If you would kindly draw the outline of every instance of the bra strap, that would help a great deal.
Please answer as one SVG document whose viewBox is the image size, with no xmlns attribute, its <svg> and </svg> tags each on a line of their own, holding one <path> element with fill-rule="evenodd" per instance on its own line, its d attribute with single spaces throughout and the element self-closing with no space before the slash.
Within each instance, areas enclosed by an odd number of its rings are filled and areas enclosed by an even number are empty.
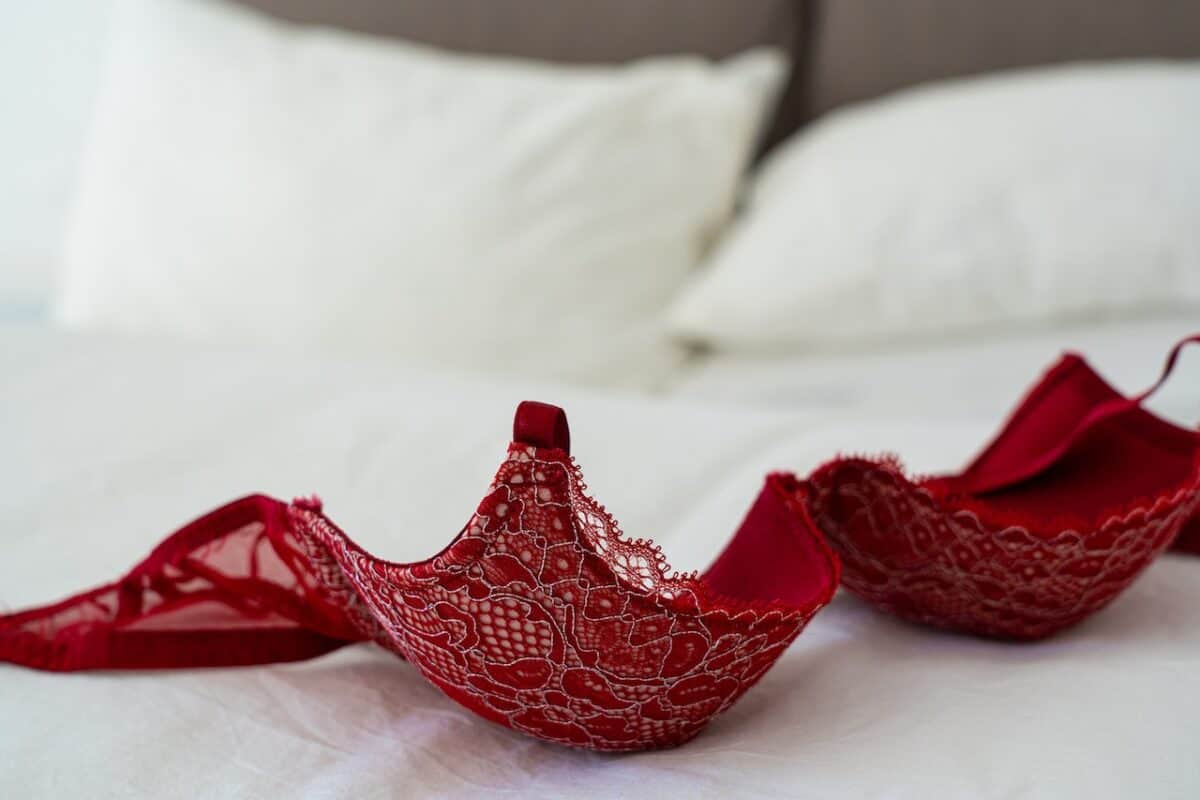
<svg viewBox="0 0 1200 800">
<path fill-rule="evenodd" d="M 1186 337 L 1178 341 L 1169 352 L 1160 376 L 1154 384 L 1133 398 L 1133 404 L 1140 404 L 1154 394 L 1167 380 L 1173 371 L 1183 348 L 1192 343 L 1200 343 L 1200 332 Z"/>
</svg>

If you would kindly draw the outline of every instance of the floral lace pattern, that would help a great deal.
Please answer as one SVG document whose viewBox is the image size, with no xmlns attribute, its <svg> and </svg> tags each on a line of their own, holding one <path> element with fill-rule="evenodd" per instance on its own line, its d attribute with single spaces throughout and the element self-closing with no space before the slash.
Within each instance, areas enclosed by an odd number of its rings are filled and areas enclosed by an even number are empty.
<svg viewBox="0 0 1200 800">
<path fill-rule="evenodd" d="M 575 463 L 564 452 L 515 443 L 476 513 L 454 544 L 429 561 L 404 566 L 378 560 L 354 544 L 307 500 L 289 506 L 291 525 L 323 583 L 326 597 L 338 599 L 361 632 L 413 663 L 427 679 L 463 705 L 488 719 L 546 740 L 598 750 L 628 750 L 675 745 L 687 741 L 757 681 L 827 601 L 827 595 L 805 608 L 757 605 L 713 596 L 695 575 L 670 574 L 659 550 L 648 542 L 625 540 L 610 516 L 587 495 Z"/>
<path fill-rule="evenodd" d="M 1187 520 L 1200 510 L 1200 481 L 1098 522 L 1087 530 L 1064 529 L 1039 532 L 1019 524 L 996 524 L 984 521 L 976 511 L 937 498 L 929 489 L 908 480 L 895 460 L 848 459 L 831 462 L 813 474 L 809 481 L 812 516 L 843 560 L 842 584 L 882 611 L 913 621 L 982 635 L 1018 639 L 1040 639 L 1077 622 L 1111 602 L 1160 553 L 1170 545 Z"/>
</svg>

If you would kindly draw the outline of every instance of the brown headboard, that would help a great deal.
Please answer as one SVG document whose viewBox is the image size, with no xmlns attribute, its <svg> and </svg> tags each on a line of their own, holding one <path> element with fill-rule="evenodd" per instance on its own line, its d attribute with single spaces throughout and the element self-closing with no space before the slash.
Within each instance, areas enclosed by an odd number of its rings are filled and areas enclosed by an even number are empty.
<svg viewBox="0 0 1200 800">
<path fill-rule="evenodd" d="M 401 37 L 456 50 L 575 62 L 613 63 L 650 55 L 691 52 L 717 58 L 732 55 L 760 43 L 792 48 L 797 43 L 797 0 L 239 0 L 244 4 L 293 21 L 328 24 L 383 36 Z"/>
<path fill-rule="evenodd" d="M 646 56 L 679 53 L 696 53 L 715 58 L 733 55 L 760 44 L 783 48 L 795 59 L 804 37 L 804 15 L 808 8 L 802 0 L 236 0 L 243 4 L 295 22 L 329 25 L 382 36 L 399 37 L 455 50 L 574 62 L 615 63 Z M 775 139 L 800 125 L 803 105 L 799 81 L 794 81 L 788 88 L 773 129 Z"/>
<path fill-rule="evenodd" d="M 775 142 L 812 117 L 839 106 L 930 80 L 1069 60 L 1144 57 L 1200 57 L 1200 0 L 788 0 L 238 0 L 244 4 L 290 20 L 331 25 L 380 35 L 401 37 L 458 50 L 580 62 L 615 62 L 652 55 L 687 51 L 720 58 L 760 44 L 778 45 L 790 51 L 797 65 L 769 139 Z"/>
<path fill-rule="evenodd" d="M 1158 57 L 1200 57 L 1200 3 L 1195 0 L 821 0 L 813 3 L 804 77 L 805 116 L 812 117 L 846 103 L 872 98 L 900 88 L 931 80 L 1013 68 L 1080 60 Z"/>
</svg>

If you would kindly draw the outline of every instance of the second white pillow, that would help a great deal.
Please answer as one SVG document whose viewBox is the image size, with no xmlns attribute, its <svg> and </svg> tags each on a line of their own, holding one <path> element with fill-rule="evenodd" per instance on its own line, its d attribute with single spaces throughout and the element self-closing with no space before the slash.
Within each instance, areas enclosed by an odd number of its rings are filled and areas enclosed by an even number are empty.
<svg viewBox="0 0 1200 800">
<path fill-rule="evenodd" d="M 768 158 L 755 182 L 747 211 L 722 243 L 706 270 L 672 308 L 671 323 L 677 335 L 726 349 L 784 350 L 850 343 L 870 343 L 1002 325 L 1200 305 L 1200 63 L 1152 62 L 1046 68 L 928 86 L 836 113 L 795 137 Z"/>
</svg>

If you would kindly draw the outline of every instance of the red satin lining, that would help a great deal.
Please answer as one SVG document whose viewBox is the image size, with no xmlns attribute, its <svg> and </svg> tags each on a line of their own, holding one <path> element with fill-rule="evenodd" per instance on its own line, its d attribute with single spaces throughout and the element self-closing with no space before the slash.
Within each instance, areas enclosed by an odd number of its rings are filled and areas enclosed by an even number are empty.
<svg viewBox="0 0 1200 800">
<path fill-rule="evenodd" d="M 788 606 L 805 607 L 829 601 L 839 583 L 840 565 L 837 557 L 808 515 L 806 487 L 792 475 L 780 473 L 769 476 L 764 488 L 731 541 L 704 574 L 704 582 L 720 595 L 763 603 L 781 602 Z"/>
</svg>

